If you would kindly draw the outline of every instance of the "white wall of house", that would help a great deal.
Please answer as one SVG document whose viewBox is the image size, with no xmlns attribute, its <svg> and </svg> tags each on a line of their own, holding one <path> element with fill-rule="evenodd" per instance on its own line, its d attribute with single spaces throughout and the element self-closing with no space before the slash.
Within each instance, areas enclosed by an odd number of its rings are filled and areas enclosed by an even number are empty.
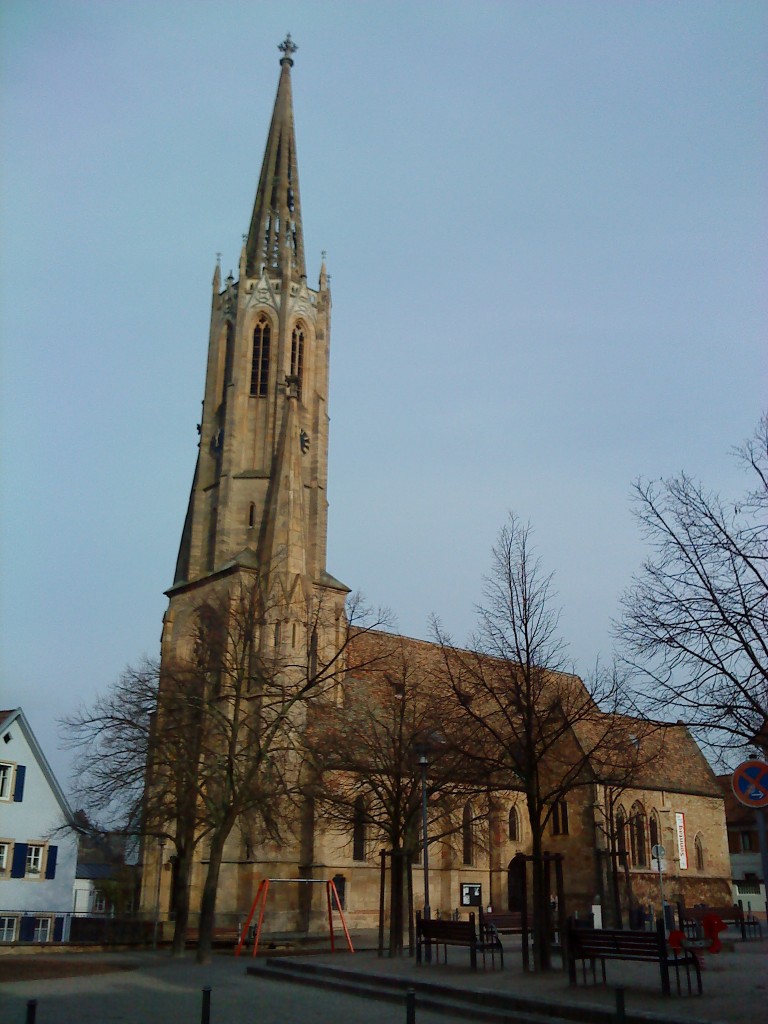
<svg viewBox="0 0 768 1024">
<path fill-rule="evenodd" d="M 64 796 L 21 710 L 17 709 L 0 720 L 0 914 L 6 911 L 29 911 L 62 912 L 71 911 L 77 859 L 77 834 L 70 826 L 72 816 Z"/>
</svg>

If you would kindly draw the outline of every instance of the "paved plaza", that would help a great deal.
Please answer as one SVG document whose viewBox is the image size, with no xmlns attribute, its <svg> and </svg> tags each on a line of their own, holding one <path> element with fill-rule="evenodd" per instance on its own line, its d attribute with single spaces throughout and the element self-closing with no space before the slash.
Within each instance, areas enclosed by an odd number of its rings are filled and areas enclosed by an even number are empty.
<svg viewBox="0 0 768 1024">
<path fill-rule="evenodd" d="M 405 1024 L 406 1016 L 403 1000 L 383 1001 L 328 989 L 247 974 L 246 968 L 267 962 L 220 953 L 204 968 L 197 965 L 192 954 L 178 960 L 164 952 L 36 954 L 41 969 L 50 963 L 58 977 L 24 977 L 30 956 L 4 955 L 0 959 L 0 1020 L 4 1024 L 24 1024 L 28 999 L 38 999 L 36 1024 L 196 1024 L 201 1020 L 202 988 L 211 987 L 211 1024 L 378 1024 Z M 589 1021 L 593 1006 L 596 1019 L 615 1007 L 615 986 L 625 985 L 628 1020 L 633 1021 L 723 1024 L 760 1024 L 768 1019 L 768 941 L 733 944 L 732 950 L 707 958 L 703 975 L 704 997 L 662 997 L 657 968 L 646 964 L 608 963 L 608 986 L 569 988 L 566 974 L 558 971 L 544 977 L 522 974 L 519 946 L 505 942 L 505 969 L 470 971 L 466 950 L 451 949 L 448 962 L 417 967 L 412 959 L 379 959 L 372 950 L 290 957 L 291 964 L 331 966 L 344 975 L 393 976 L 417 987 L 417 1024 L 437 1024 L 438 1020 L 473 1020 L 472 1008 L 462 1012 L 428 1011 L 419 1006 L 419 986 L 425 982 L 449 992 L 452 987 L 471 993 L 493 992 L 515 995 L 539 1004 L 544 1011 L 541 1021 L 558 1019 L 560 1007 L 582 1008 L 582 1020 Z"/>
</svg>

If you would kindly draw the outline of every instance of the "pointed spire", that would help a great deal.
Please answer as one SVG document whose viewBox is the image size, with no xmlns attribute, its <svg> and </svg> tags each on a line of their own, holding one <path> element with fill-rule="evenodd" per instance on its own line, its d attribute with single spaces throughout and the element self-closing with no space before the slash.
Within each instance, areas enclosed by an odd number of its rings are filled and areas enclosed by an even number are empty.
<svg viewBox="0 0 768 1024">
<path fill-rule="evenodd" d="M 319 289 L 321 292 L 327 290 L 327 269 L 326 262 L 327 254 L 325 250 L 323 250 L 321 256 L 321 266 L 319 278 Z"/>
<path fill-rule="evenodd" d="M 306 275 L 299 192 L 299 185 L 294 126 L 290 71 L 293 64 L 292 55 L 297 49 L 289 34 L 279 48 L 282 54 L 280 78 L 246 246 L 246 272 L 249 277 L 260 277 L 263 268 L 298 278 Z"/>
<path fill-rule="evenodd" d="M 212 282 L 214 294 L 218 294 L 221 288 L 221 253 L 216 253 L 216 264 Z"/>
</svg>

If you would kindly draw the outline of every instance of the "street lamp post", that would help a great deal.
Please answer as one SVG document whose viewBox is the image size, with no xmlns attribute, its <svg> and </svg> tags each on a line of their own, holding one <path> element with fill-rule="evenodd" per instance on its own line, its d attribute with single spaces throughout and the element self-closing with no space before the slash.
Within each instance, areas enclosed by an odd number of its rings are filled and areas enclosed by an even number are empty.
<svg viewBox="0 0 768 1024">
<path fill-rule="evenodd" d="M 157 950 L 158 942 L 159 918 L 161 875 L 163 860 L 163 853 L 166 841 L 164 837 L 158 837 L 158 856 L 157 873 L 156 892 L 154 916 L 153 943 L 153 950 Z"/>
</svg>

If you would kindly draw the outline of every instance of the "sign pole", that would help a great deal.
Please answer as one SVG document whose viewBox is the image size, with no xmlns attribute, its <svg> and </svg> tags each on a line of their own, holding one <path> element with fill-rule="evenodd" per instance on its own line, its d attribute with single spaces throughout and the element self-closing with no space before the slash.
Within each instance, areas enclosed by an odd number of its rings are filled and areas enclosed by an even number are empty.
<svg viewBox="0 0 768 1024">
<path fill-rule="evenodd" d="M 768 839 L 766 833 L 766 817 L 764 808 L 760 807 L 755 812 L 758 828 L 759 843 L 761 854 L 762 871 L 765 897 L 765 903 L 766 921 L 768 924 Z"/>
</svg>

